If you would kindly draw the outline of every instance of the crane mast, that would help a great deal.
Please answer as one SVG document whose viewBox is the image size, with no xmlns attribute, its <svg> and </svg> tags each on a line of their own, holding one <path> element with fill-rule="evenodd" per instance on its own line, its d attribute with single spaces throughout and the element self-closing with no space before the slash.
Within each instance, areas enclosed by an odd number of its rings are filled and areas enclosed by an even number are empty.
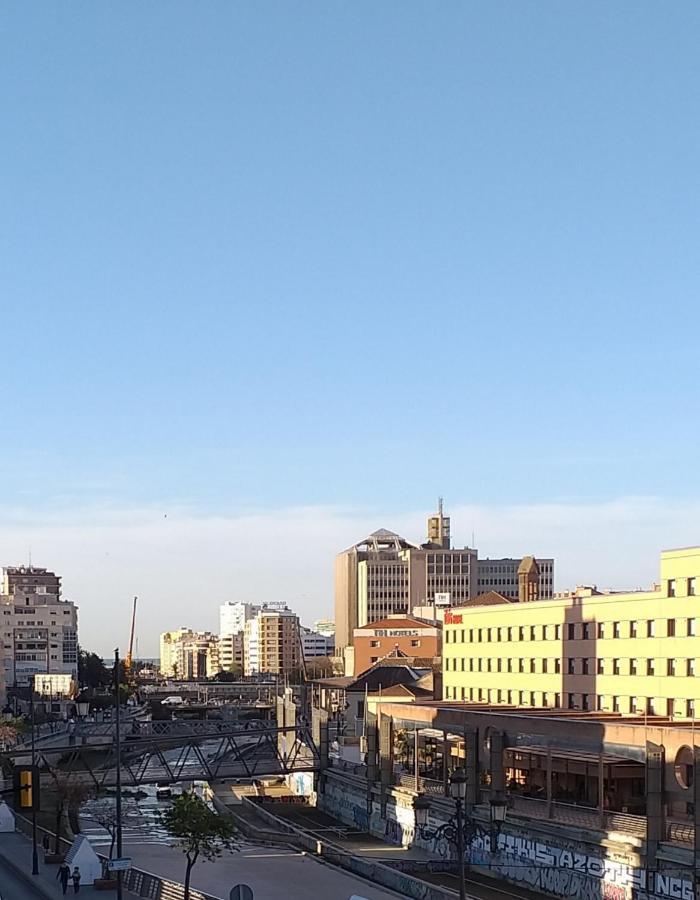
<svg viewBox="0 0 700 900">
<path fill-rule="evenodd" d="M 135 622 L 137 603 L 137 596 L 134 596 L 133 601 L 130 635 L 128 650 L 125 661 L 125 669 L 130 673 L 132 665 L 132 658 L 135 629 Z"/>
</svg>

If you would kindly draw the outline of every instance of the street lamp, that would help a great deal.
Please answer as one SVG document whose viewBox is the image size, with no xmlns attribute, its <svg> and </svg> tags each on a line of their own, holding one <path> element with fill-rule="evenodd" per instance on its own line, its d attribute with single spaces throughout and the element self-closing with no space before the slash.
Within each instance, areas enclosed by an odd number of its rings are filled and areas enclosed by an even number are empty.
<svg viewBox="0 0 700 900">
<path fill-rule="evenodd" d="M 456 846 L 459 869 L 459 892 L 460 900 L 465 900 L 466 895 L 465 880 L 465 863 L 464 846 L 465 834 L 470 843 L 474 836 L 486 837 L 487 832 L 472 817 L 465 822 L 463 814 L 467 788 L 467 776 L 463 769 L 458 768 L 451 775 L 449 781 L 449 793 L 455 804 L 455 817 L 434 829 L 427 827 L 428 818 L 431 802 L 424 794 L 415 798 L 413 805 L 416 826 L 419 836 L 425 840 L 437 840 L 444 839 Z M 506 818 L 507 812 L 507 800 L 498 792 L 490 801 L 490 810 L 491 834 L 496 837 Z"/>
</svg>

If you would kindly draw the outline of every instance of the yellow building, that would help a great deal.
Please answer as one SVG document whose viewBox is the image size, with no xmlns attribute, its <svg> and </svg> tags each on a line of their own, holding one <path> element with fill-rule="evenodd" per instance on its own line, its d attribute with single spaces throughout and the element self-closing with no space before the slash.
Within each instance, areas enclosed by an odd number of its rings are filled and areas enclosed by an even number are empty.
<svg viewBox="0 0 700 900">
<path fill-rule="evenodd" d="M 651 590 L 625 593 L 601 593 L 592 588 L 580 588 L 568 594 L 535 603 L 501 603 L 453 608 L 445 614 L 443 654 L 443 699 L 529 707 L 553 707 L 694 719 L 700 698 L 698 622 L 700 618 L 700 547 L 664 551 L 661 555 L 661 582 Z"/>
</svg>

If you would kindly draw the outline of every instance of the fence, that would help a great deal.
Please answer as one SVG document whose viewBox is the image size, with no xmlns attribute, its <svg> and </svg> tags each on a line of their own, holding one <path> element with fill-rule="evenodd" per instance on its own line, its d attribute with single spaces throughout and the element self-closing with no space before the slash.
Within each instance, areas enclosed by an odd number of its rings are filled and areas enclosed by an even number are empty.
<svg viewBox="0 0 700 900">
<path fill-rule="evenodd" d="M 184 900 L 184 885 L 138 869 L 132 868 L 122 873 L 122 883 L 125 889 L 139 897 L 151 900 Z M 15 813 L 15 820 L 16 830 L 30 838 L 32 833 L 32 822 L 23 816 Z M 55 845 L 55 833 L 37 825 L 37 840 L 41 846 L 44 835 L 48 835 L 50 839 L 52 852 Z M 190 894 L 191 900 L 222 900 L 213 896 L 191 889 Z M 59 838 L 59 851 L 65 853 L 70 849 L 72 842 L 64 838 Z M 107 858 L 102 854 L 97 854 L 103 861 Z"/>
</svg>

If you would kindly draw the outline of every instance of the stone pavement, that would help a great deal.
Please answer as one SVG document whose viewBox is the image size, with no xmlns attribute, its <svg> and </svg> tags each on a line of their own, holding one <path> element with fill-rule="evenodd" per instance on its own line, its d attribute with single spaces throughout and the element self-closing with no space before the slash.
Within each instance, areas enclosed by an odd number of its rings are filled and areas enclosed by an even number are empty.
<svg viewBox="0 0 700 900">
<path fill-rule="evenodd" d="M 57 865 L 46 865 L 42 862 L 43 852 L 39 847 L 39 873 L 36 877 L 31 874 L 32 866 L 32 850 L 31 841 L 22 834 L 16 833 L 0 833 L 0 862 L 13 872 L 17 881 L 22 881 L 28 886 L 25 895 L 28 899 L 35 896 L 58 900 L 62 895 L 61 887 L 56 878 Z M 78 896 L 92 897 L 98 893 L 92 886 L 82 885 Z M 99 891 L 100 897 L 114 897 L 115 893 Z M 123 896 L 129 900 L 136 900 L 134 895 L 124 890 Z M 73 895 L 72 884 L 69 888 L 69 895 Z M 15 900 L 10 893 L 7 900 Z M 16 899 L 24 900 L 24 897 Z"/>
</svg>

